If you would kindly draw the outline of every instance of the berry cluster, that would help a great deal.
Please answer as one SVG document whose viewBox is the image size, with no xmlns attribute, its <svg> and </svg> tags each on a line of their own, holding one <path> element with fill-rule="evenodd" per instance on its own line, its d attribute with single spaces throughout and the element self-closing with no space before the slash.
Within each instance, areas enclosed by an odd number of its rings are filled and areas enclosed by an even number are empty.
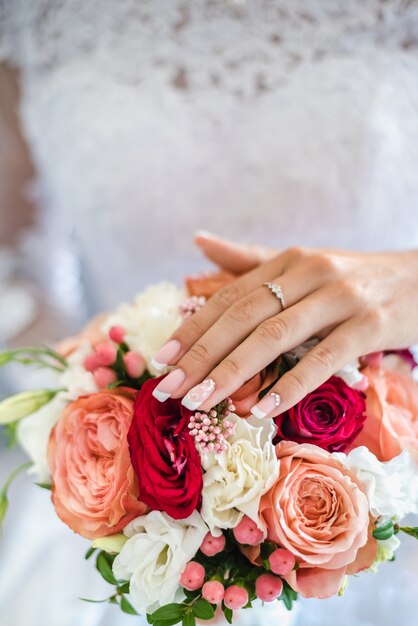
<svg viewBox="0 0 418 626">
<path fill-rule="evenodd" d="M 124 342 L 125 334 L 125 330 L 120 326 L 112 326 L 109 332 L 109 338 L 113 343 L 106 341 L 99 342 L 93 347 L 93 352 L 85 357 L 84 364 L 84 368 L 88 371 L 92 373 L 98 388 L 102 390 L 118 380 L 118 353 L 120 351 L 122 368 L 126 376 L 131 379 L 137 379 L 144 373 L 146 365 L 143 357 L 139 353 L 129 350 Z"/>
<path fill-rule="evenodd" d="M 207 413 L 197 412 L 190 417 L 189 426 L 190 435 L 194 438 L 201 451 L 205 453 L 211 451 L 219 453 L 226 449 L 226 440 L 234 433 L 234 424 L 226 418 L 235 410 L 235 406 L 229 397 Z"/>
</svg>

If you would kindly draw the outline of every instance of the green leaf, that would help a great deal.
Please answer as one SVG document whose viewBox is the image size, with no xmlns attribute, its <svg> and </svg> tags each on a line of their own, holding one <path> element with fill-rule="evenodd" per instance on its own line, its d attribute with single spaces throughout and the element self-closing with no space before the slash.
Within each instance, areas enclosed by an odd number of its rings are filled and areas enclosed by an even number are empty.
<svg viewBox="0 0 418 626">
<path fill-rule="evenodd" d="M 277 547 L 274 543 L 266 541 L 261 546 L 261 556 L 263 560 L 267 560 L 270 556 L 277 548 Z"/>
<path fill-rule="evenodd" d="M 283 590 L 281 595 L 279 598 L 284 604 L 289 611 L 290 609 L 291 611 L 293 602 L 297 600 L 298 595 L 297 592 L 292 589 L 288 583 L 284 580 L 283 581 Z"/>
<path fill-rule="evenodd" d="M 201 591 L 199 589 L 197 590 L 190 591 L 184 588 L 183 587 L 183 591 L 187 599 L 194 599 L 199 596 L 201 595 Z"/>
<path fill-rule="evenodd" d="M 194 613 L 188 612 L 183 618 L 182 622 L 182 626 L 195 626 L 196 622 L 195 617 L 193 614 Z"/>
<path fill-rule="evenodd" d="M 147 621 L 149 624 L 153 624 L 154 623 L 154 619 L 152 614 L 147 613 L 146 616 Z"/>
<path fill-rule="evenodd" d="M 193 614 L 198 618 L 206 620 L 214 618 L 215 612 L 211 604 L 207 600 L 200 598 L 194 603 L 193 608 Z"/>
<path fill-rule="evenodd" d="M 96 552 L 96 548 L 91 547 L 86 553 L 84 558 L 87 560 Z"/>
<path fill-rule="evenodd" d="M 175 618 L 161 620 L 157 620 L 153 623 L 154 625 L 155 626 L 173 626 L 176 624 L 180 623 L 182 620 L 182 618 L 174 617 Z"/>
<path fill-rule="evenodd" d="M 126 593 L 130 593 L 130 584 L 129 582 L 125 582 L 118 586 L 118 590 L 122 593 L 124 594 Z"/>
<path fill-rule="evenodd" d="M 120 606 L 122 611 L 128 614 L 134 615 L 138 615 L 137 611 L 135 609 L 132 605 L 126 598 L 127 597 L 123 596 L 121 597 Z"/>
<path fill-rule="evenodd" d="M 113 585 L 117 585 L 117 581 L 114 576 L 112 570 L 111 566 L 109 563 L 105 552 L 100 552 L 97 557 L 96 563 L 96 567 L 99 572 L 104 579 L 109 583 Z"/>
<path fill-rule="evenodd" d="M 223 606 L 223 610 L 225 617 L 226 621 L 230 624 L 232 624 L 233 620 L 233 610 L 225 606 Z"/>
<path fill-rule="evenodd" d="M 185 604 L 171 603 L 158 609 L 152 614 L 153 622 L 154 623 L 158 620 L 166 620 L 174 618 L 178 618 L 179 622 L 183 618 L 188 608 Z"/>
<path fill-rule="evenodd" d="M 400 529 L 399 530 L 415 538 L 416 539 L 418 539 L 418 527 L 400 527 Z"/>
<path fill-rule="evenodd" d="M 6 440 L 6 447 L 11 448 L 17 446 L 18 442 L 17 434 L 18 422 L 8 423 L 2 427 L 2 433 Z"/>
<path fill-rule="evenodd" d="M 41 488 L 47 490 L 51 491 L 52 489 L 52 485 L 48 483 L 36 482 L 35 484 Z"/>
<path fill-rule="evenodd" d="M 372 534 L 374 538 L 380 540 L 384 540 L 389 539 L 393 535 L 395 530 L 393 522 L 390 520 L 385 523 L 378 526 L 374 529 Z"/>
</svg>

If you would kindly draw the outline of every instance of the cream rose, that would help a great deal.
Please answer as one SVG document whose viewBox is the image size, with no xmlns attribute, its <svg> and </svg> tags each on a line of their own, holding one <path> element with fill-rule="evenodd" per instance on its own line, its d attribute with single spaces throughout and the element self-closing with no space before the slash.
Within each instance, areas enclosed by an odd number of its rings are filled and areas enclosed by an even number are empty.
<svg viewBox="0 0 418 626">
<path fill-rule="evenodd" d="M 346 574 L 371 566 L 376 552 L 376 541 L 369 537 L 369 503 L 361 485 L 354 474 L 328 452 L 314 445 L 282 441 L 275 448 L 281 464 L 279 477 L 270 491 L 261 499 L 260 514 L 268 528 L 268 538 L 293 553 L 300 566 L 286 577 L 292 587 L 306 597 L 324 598 L 337 593 Z M 361 550 L 367 543 L 367 549 Z"/>
<path fill-rule="evenodd" d="M 108 317 L 102 328 L 105 336 L 113 325 L 119 325 L 126 329 L 125 340 L 131 350 L 138 352 L 143 356 L 147 363 L 149 371 L 154 374 L 159 374 L 151 365 L 151 359 L 158 350 L 169 338 L 176 328 L 182 321 L 180 306 L 187 296 L 186 292 L 170 283 L 162 283 L 149 287 L 135 298 L 134 302 L 121 305 L 117 311 Z"/>
<path fill-rule="evenodd" d="M 218 528 L 226 529 L 235 527 L 245 514 L 260 525 L 258 510 L 261 496 L 274 484 L 279 472 L 279 465 L 272 442 L 276 429 L 272 420 L 251 418 L 247 420 L 232 415 L 227 418 L 236 425 L 234 434 L 228 438 L 226 450 L 220 454 L 210 453 L 202 454 L 202 465 L 204 470 L 201 514 L 213 533 Z"/>
<path fill-rule="evenodd" d="M 180 520 L 175 520 L 163 512 L 153 511 L 148 514 L 135 519 L 126 526 L 123 532 L 128 539 L 113 563 L 113 573 L 118 580 L 130 580 L 130 593 L 133 601 L 139 612 L 152 612 L 158 608 L 174 601 L 178 590 L 180 577 L 187 563 L 194 557 L 207 533 L 208 529 L 199 513 L 195 511 L 187 518 Z"/>
</svg>

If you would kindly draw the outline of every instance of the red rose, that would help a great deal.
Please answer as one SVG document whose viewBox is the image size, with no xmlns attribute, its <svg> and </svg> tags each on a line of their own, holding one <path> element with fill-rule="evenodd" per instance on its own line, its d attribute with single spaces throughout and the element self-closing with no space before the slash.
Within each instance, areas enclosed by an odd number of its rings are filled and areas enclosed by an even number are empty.
<svg viewBox="0 0 418 626">
<path fill-rule="evenodd" d="M 153 397 L 152 392 L 162 378 L 154 378 L 145 382 L 137 396 L 134 406 L 134 415 L 128 435 L 128 440 L 132 464 L 137 476 L 141 500 L 154 510 L 164 511 L 175 519 L 185 519 L 196 509 L 200 509 L 203 480 L 200 457 L 195 445 L 194 439 L 190 436 L 188 426 L 191 412 L 184 407 L 179 400 L 169 399 L 162 403 Z"/>
<path fill-rule="evenodd" d="M 278 430 L 279 439 L 291 440 L 300 443 L 309 443 L 314 444 L 331 452 L 336 451 L 344 451 L 352 442 L 361 430 L 366 419 L 365 410 L 365 394 L 350 387 L 339 377 L 333 376 L 326 382 L 308 395 L 296 405 L 275 419 Z"/>
</svg>

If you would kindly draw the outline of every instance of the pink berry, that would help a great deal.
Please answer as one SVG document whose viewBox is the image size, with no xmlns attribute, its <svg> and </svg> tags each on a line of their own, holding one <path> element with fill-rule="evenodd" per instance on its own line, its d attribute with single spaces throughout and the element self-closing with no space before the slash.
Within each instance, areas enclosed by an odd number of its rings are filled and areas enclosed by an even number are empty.
<svg viewBox="0 0 418 626">
<path fill-rule="evenodd" d="M 92 372 L 97 368 L 101 365 L 100 364 L 95 353 L 86 356 L 84 360 L 84 366 L 87 371 Z"/>
<path fill-rule="evenodd" d="M 278 548 L 270 555 L 269 560 L 271 571 L 275 574 L 286 576 L 294 567 L 296 562 L 295 557 L 289 550 Z"/>
<path fill-rule="evenodd" d="M 145 369 L 145 362 L 143 356 L 136 352 L 130 351 L 123 356 L 126 371 L 130 378 L 137 378 L 142 375 Z"/>
<path fill-rule="evenodd" d="M 255 522 L 248 517 L 249 516 L 244 516 L 240 522 L 233 530 L 235 538 L 239 543 L 252 546 L 258 545 L 262 541 L 264 536 L 263 531 L 258 528 Z"/>
<path fill-rule="evenodd" d="M 268 602 L 272 601 L 276 599 L 281 595 L 283 588 L 283 584 L 282 579 L 269 573 L 265 573 L 258 577 L 256 581 L 256 594 L 259 599 L 263 601 Z"/>
<path fill-rule="evenodd" d="M 248 602 L 248 592 L 242 587 L 236 585 L 232 585 L 226 589 L 224 597 L 224 605 L 233 610 L 239 609 L 245 606 Z"/>
<path fill-rule="evenodd" d="M 94 371 L 93 375 L 96 383 L 99 389 L 103 389 L 116 380 L 116 375 L 114 371 L 109 368 L 100 366 Z"/>
<path fill-rule="evenodd" d="M 215 580 L 211 581 L 205 582 L 202 588 L 202 597 L 212 604 L 218 604 L 223 600 L 225 591 L 223 584 L 218 581 Z"/>
<path fill-rule="evenodd" d="M 189 591 L 193 591 L 201 588 L 204 582 L 205 574 L 205 569 L 201 564 L 194 561 L 190 561 L 186 566 L 182 574 L 180 579 L 180 583 L 183 587 Z"/>
<path fill-rule="evenodd" d="M 109 332 L 109 336 L 111 340 L 118 344 L 121 344 L 124 340 L 126 332 L 124 328 L 120 326 L 115 325 L 110 328 Z"/>
<path fill-rule="evenodd" d="M 215 536 L 208 532 L 203 541 L 201 545 L 200 549 L 206 556 L 211 557 L 223 551 L 225 547 L 226 539 L 223 534 L 219 536 Z"/>
<path fill-rule="evenodd" d="M 116 361 L 117 351 L 115 346 L 105 342 L 101 342 L 95 346 L 95 351 L 97 360 L 101 366 L 108 366 L 112 365 Z"/>
</svg>

